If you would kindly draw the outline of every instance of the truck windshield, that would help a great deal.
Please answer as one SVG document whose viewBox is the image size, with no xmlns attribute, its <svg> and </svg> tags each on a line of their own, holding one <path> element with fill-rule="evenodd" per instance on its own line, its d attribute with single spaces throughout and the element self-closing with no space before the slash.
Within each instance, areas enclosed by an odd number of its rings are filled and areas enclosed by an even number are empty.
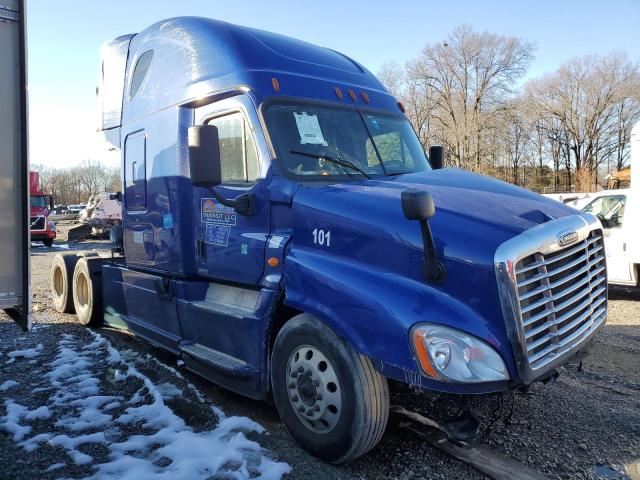
<svg viewBox="0 0 640 480">
<path fill-rule="evenodd" d="M 44 196 L 31 196 L 30 199 L 30 206 L 33 207 L 45 207 L 47 206 L 46 199 Z"/>
<path fill-rule="evenodd" d="M 293 175 L 304 176 L 306 180 L 315 179 L 327 180 L 327 176 L 337 179 L 361 178 L 379 175 L 393 175 L 422 171 L 430 169 L 426 156 L 410 124 L 404 117 L 363 111 L 353 109 L 300 103 L 276 103 L 269 106 L 264 113 L 272 140 L 285 168 Z"/>
</svg>

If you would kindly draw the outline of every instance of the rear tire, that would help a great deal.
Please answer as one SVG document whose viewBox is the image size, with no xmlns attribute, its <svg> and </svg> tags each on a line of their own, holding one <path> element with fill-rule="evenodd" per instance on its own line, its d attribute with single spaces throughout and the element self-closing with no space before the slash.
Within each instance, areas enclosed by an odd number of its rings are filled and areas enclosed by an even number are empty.
<svg viewBox="0 0 640 480">
<path fill-rule="evenodd" d="M 103 322 L 102 286 L 101 275 L 101 265 L 102 261 L 99 257 L 79 258 L 75 266 L 73 277 L 73 301 L 77 317 L 81 324 L 91 327 L 99 327 Z"/>
<path fill-rule="evenodd" d="M 51 289 L 54 309 L 58 312 L 63 313 L 74 313 L 73 292 L 72 283 L 75 266 L 78 260 L 77 256 L 73 254 L 63 254 L 57 253 L 52 261 L 51 280 Z"/>
<path fill-rule="evenodd" d="M 44 246 L 48 247 L 52 247 L 53 243 L 54 243 L 54 239 L 44 239 L 43 242 Z"/>
<path fill-rule="evenodd" d="M 274 345 L 271 362 L 271 377 L 274 399 L 280 416 L 290 433 L 305 450 L 317 457 L 332 463 L 341 463 L 353 460 L 369 451 L 379 442 L 385 430 L 389 412 L 389 394 L 387 380 L 374 369 L 370 360 L 356 351 L 319 320 L 309 314 L 301 314 L 288 321 L 278 334 Z"/>
</svg>

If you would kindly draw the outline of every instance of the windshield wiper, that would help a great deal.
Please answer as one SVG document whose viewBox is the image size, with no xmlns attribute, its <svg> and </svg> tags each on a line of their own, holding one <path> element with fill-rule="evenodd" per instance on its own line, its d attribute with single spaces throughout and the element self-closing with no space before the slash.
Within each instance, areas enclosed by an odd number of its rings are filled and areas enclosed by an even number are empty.
<svg viewBox="0 0 640 480">
<path fill-rule="evenodd" d="M 357 171 L 366 177 L 367 179 L 371 179 L 371 176 L 369 175 L 356 165 L 346 160 L 343 160 L 338 158 L 323 154 L 315 154 L 315 153 L 299 151 L 295 150 L 291 150 L 290 153 L 296 154 L 313 158 L 326 160 L 341 166 L 350 168 Z"/>
</svg>

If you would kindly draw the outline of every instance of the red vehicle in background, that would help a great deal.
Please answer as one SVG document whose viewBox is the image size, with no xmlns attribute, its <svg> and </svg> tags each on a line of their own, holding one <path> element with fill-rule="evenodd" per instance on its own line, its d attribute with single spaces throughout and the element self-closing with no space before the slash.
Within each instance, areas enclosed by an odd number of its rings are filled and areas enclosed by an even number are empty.
<svg viewBox="0 0 640 480">
<path fill-rule="evenodd" d="M 42 241 L 48 247 L 52 246 L 56 235 L 55 224 L 49 220 L 49 216 L 53 208 L 53 197 L 50 195 L 45 195 L 41 190 L 39 173 L 34 171 L 29 172 L 30 188 L 30 224 L 31 240 Z"/>
</svg>

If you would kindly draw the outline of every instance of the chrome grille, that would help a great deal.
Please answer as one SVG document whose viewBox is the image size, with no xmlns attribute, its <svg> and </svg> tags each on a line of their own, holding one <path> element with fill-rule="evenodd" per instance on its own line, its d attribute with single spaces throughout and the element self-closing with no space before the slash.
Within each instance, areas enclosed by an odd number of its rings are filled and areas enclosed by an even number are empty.
<svg viewBox="0 0 640 480">
<path fill-rule="evenodd" d="M 45 217 L 43 216 L 38 216 L 36 217 L 30 217 L 31 230 L 44 230 L 45 228 Z"/>
<path fill-rule="evenodd" d="M 524 340 L 525 355 L 532 369 L 536 369 L 548 363 L 572 348 L 584 339 L 605 320 L 607 309 L 607 289 L 606 268 L 602 230 L 593 230 L 582 241 L 551 253 L 544 254 L 537 252 L 520 259 L 515 265 L 516 285 L 520 309 L 521 332 Z"/>
</svg>

